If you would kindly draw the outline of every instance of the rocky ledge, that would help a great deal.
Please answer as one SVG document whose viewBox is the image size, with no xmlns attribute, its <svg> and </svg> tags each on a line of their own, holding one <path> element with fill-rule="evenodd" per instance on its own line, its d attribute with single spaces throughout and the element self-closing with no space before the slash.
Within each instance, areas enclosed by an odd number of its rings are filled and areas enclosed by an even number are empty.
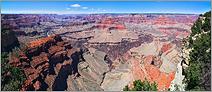
<svg viewBox="0 0 212 92">
<path fill-rule="evenodd" d="M 110 70 L 110 65 L 106 59 L 105 60 L 106 54 L 100 51 L 96 51 L 95 53 L 91 53 L 87 50 L 84 48 L 73 48 L 70 42 L 66 41 L 65 41 L 58 35 L 54 35 L 44 38 L 38 39 L 34 41 L 28 43 L 27 48 L 24 50 L 18 51 L 17 54 L 11 54 L 10 57 L 10 64 L 23 70 L 25 75 L 27 78 L 23 84 L 21 89 L 19 89 L 23 91 L 32 90 L 50 90 L 48 91 L 55 90 L 59 91 L 66 90 L 80 90 L 84 91 L 89 90 L 103 90 L 100 86 L 103 80 L 104 76 L 105 73 Z"/>
</svg>

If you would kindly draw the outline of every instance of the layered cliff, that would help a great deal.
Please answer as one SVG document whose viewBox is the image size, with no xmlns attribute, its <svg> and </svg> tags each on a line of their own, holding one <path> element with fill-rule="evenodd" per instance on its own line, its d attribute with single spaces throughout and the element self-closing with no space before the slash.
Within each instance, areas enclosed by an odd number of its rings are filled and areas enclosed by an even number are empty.
<svg viewBox="0 0 212 92">
<path fill-rule="evenodd" d="M 183 73 L 178 69 L 181 59 L 179 55 L 181 46 L 181 40 L 190 34 L 190 26 L 196 18 L 195 15 L 144 15 L 136 14 L 134 15 L 122 15 L 109 18 L 105 17 L 101 17 L 102 15 L 95 16 L 91 15 L 92 23 L 91 20 L 83 21 L 80 19 L 86 19 L 86 16 L 81 16 L 78 18 L 73 18 L 69 16 L 64 19 L 57 16 L 49 15 L 21 15 L 22 17 L 11 22 L 13 23 L 17 22 L 16 25 L 19 29 L 15 30 L 16 33 L 20 42 L 28 42 L 26 47 L 10 55 L 10 64 L 23 70 L 25 75 L 27 78 L 22 86 L 21 90 L 55 90 L 60 91 L 64 90 L 73 91 L 96 91 L 100 90 L 113 91 L 120 91 L 127 85 L 131 87 L 134 80 L 144 80 L 145 78 L 150 82 L 157 82 L 157 89 L 161 91 L 169 89 L 172 81 L 175 80 L 175 82 L 180 83 L 177 76 Z M 34 19 L 40 19 L 33 25 L 34 21 L 23 21 L 27 16 L 26 20 L 32 17 L 34 20 L 33 16 L 39 16 Z M 60 22 L 56 19 L 61 19 L 65 21 Z M 10 17 L 9 19 L 3 21 L 10 21 Z M 41 20 L 43 16 L 45 20 Z M 22 20 L 21 24 L 18 23 Z M 92 18 L 94 18 L 94 22 Z M 58 35 L 51 35 L 56 34 Z"/>
<path fill-rule="evenodd" d="M 14 66 L 17 67 L 22 68 L 24 71 L 25 76 L 27 77 L 20 90 L 26 91 L 27 90 L 59 90 L 57 91 L 66 90 L 80 90 L 84 91 L 89 90 L 104 90 L 99 86 L 101 85 L 104 78 L 105 73 L 109 72 L 110 67 L 110 63 L 105 59 L 107 55 L 103 52 L 99 51 L 95 51 L 95 53 L 91 53 L 85 49 L 79 48 L 73 48 L 71 44 L 67 41 L 62 40 L 60 36 L 58 35 L 54 35 L 48 37 L 39 39 L 31 42 L 28 44 L 26 49 L 18 52 L 17 51 L 18 55 L 11 54 L 9 63 Z"/>
</svg>

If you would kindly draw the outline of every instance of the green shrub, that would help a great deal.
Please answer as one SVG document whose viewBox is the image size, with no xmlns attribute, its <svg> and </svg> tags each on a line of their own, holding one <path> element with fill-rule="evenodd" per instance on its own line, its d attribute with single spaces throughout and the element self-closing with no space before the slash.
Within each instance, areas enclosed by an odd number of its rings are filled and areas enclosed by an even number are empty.
<svg viewBox="0 0 212 92">
<path fill-rule="evenodd" d="M 125 91 L 157 91 L 157 84 L 155 82 L 151 84 L 150 82 L 146 80 L 144 81 L 139 80 L 135 80 L 133 83 L 133 87 L 134 86 L 131 90 L 128 86 L 124 86 L 126 87 L 122 90 Z"/>
<path fill-rule="evenodd" d="M 211 32 L 210 17 L 211 15 L 209 11 L 202 16 L 207 17 L 204 19 L 198 19 L 192 28 L 192 32 L 189 38 L 189 46 L 186 47 L 188 47 L 191 49 L 193 49 L 188 53 L 190 53 L 189 56 L 190 57 L 189 61 L 190 65 L 185 70 L 185 78 L 184 82 L 187 84 L 185 89 L 188 90 L 203 90 L 201 91 L 210 90 L 211 88 L 211 84 L 209 79 L 211 78 L 211 65 Z M 193 40 L 192 37 L 197 34 L 201 36 L 195 37 L 197 39 Z M 203 24 L 202 21 L 205 21 Z M 203 33 L 206 32 L 208 33 Z"/>
<path fill-rule="evenodd" d="M 1 66 L 1 90 L 4 91 L 18 91 L 21 87 L 22 84 L 26 78 L 24 74 L 21 69 L 20 69 L 16 67 L 12 67 L 12 66 L 8 64 L 8 54 L 3 52 L 1 55 L 1 63 L 2 61 Z"/>
</svg>

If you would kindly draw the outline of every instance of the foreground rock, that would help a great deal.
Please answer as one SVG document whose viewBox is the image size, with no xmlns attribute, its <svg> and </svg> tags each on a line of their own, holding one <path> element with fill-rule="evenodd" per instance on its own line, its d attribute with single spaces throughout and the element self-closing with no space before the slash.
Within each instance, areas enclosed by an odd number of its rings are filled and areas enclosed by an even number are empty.
<svg viewBox="0 0 212 92">
<path fill-rule="evenodd" d="M 82 49 L 78 48 L 72 48 L 70 43 L 67 42 L 62 40 L 59 35 L 53 35 L 55 36 L 51 36 L 44 38 L 39 39 L 35 41 L 29 43 L 27 50 L 26 48 L 26 53 L 19 51 L 19 56 L 12 55 L 9 63 L 14 66 L 18 67 L 23 68 L 24 72 L 24 73 L 27 77 L 27 79 L 22 86 L 21 90 L 25 91 L 30 90 L 53 90 L 57 91 L 68 90 L 75 90 L 88 91 L 103 90 L 100 86 L 102 83 L 106 73 L 110 70 L 110 65 L 112 65 L 105 60 L 106 54 L 106 53 L 99 51 L 95 51 L 95 53 L 91 53 L 88 51 L 82 51 Z"/>
</svg>

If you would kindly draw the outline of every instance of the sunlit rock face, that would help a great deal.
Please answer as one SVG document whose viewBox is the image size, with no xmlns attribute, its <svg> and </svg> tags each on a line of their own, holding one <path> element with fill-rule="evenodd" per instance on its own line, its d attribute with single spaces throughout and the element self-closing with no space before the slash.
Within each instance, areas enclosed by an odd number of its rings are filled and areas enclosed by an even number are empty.
<svg viewBox="0 0 212 92">
<path fill-rule="evenodd" d="M 79 53 L 79 51 L 73 48 L 67 47 L 69 43 L 63 41 L 59 35 L 55 35 L 44 38 L 38 39 L 34 41 L 28 43 L 27 48 L 22 51 L 20 51 L 16 52 L 20 54 L 18 59 L 17 55 L 12 55 L 10 56 L 11 58 L 9 63 L 14 66 L 17 67 L 23 68 L 25 74 L 27 78 L 20 89 L 24 91 L 29 90 L 65 90 L 67 87 L 65 89 L 65 84 L 61 84 L 59 83 L 66 79 L 66 76 L 73 74 L 77 75 L 76 74 L 78 73 L 76 69 L 75 70 L 76 64 L 75 67 L 72 63 L 77 63 L 76 59 L 74 62 L 72 60 L 73 57 L 69 57 L 71 53 L 72 56 L 74 52 L 75 53 Z M 64 87 L 58 88 L 59 84 L 63 86 L 64 86 Z M 81 54 L 77 54 L 77 56 L 79 55 Z"/>
<path fill-rule="evenodd" d="M 145 78 L 151 82 L 156 82 L 158 85 L 158 89 L 160 90 L 164 90 L 168 89 L 170 85 L 172 80 L 173 80 L 175 75 L 176 69 L 177 64 L 180 62 L 180 57 L 178 56 L 179 52 L 176 50 L 176 46 L 174 44 L 170 44 L 170 42 L 165 42 L 153 41 L 152 43 L 141 45 L 140 47 L 131 49 L 130 51 L 134 57 L 130 60 L 132 67 L 132 71 L 135 71 L 132 73 L 134 80 L 135 80 L 139 79 L 144 80 Z"/>
<path fill-rule="evenodd" d="M 173 83 L 178 84 L 181 82 L 182 78 L 179 66 L 181 59 L 180 55 L 182 39 L 188 36 L 192 25 L 195 20 L 197 15 L 158 15 L 150 14 L 152 15 L 138 14 L 132 15 L 128 14 L 112 15 L 104 15 L 99 14 L 95 15 L 91 15 L 70 17 L 54 15 L 17 15 L 3 16 L 2 23 L 11 23 L 17 36 L 19 41 L 23 43 L 27 43 L 27 47 L 26 51 L 20 52 L 20 57 L 11 56 L 10 63 L 11 65 L 24 68 L 24 73 L 27 77 L 27 79 L 20 90 L 50 90 L 60 91 L 64 90 L 71 91 L 120 91 L 127 85 L 131 87 L 134 80 L 144 80 L 146 79 L 152 83 L 157 82 L 159 91 L 168 90 Z M 16 20 L 11 21 L 11 18 Z"/>
</svg>

